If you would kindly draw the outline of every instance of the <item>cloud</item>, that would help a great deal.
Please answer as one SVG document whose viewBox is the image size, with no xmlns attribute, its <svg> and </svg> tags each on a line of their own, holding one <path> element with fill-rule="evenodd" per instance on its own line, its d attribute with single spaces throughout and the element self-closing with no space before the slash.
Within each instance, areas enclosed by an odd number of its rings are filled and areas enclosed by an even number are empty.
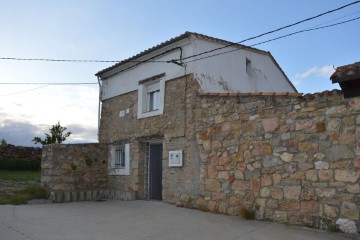
<svg viewBox="0 0 360 240">
<path fill-rule="evenodd" d="M 306 72 L 296 74 L 294 79 L 293 82 L 295 86 L 298 86 L 302 84 L 304 79 L 306 79 L 312 77 L 316 77 L 325 78 L 329 79 L 332 74 L 333 74 L 335 70 L 334 70 L 333 66 L 323 66 L 319 68 L 317 67 L 312 67 L 305 71 Z"/>
<path fill-rule="evenodd" d="M 32 139 L 44 130 L 43 126 L 37 126 L 32 124 L 28 122 L 16 121 L 12 121 L 7 119 L 7 120 L 2 121 L 0 124 L 0 138 L 3 138 L 10 144 L 25 146 L 32 146 L 36 145 L 32 142 Z"/>
<path fill-rule="evenodd" d="M 45 133 L 48 133 L 51 126 L 43 124 L 38 125 L 25 121 L 11 120 L 7 119 L 0 122 L 0 139 L 3 138 L 10 144 L 18 145 L 23 146 L 37 146 L 31 140 L 36 136 L 43 138 Z M 72 133 L 68 139 L 63 143 L 82 143 L 97 142 L 97 128 L 89 126 L 83 126 L 74 124 L 66 126 L 68 131 L 71 131 Z M 2 117 L 1 112 L 0 115 Z"/>
</svg>

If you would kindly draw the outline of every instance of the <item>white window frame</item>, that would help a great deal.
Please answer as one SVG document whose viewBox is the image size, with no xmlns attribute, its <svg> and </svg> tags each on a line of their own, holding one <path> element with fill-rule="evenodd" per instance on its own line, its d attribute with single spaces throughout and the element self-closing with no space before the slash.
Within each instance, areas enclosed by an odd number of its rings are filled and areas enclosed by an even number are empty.
<svg viewBox="0 0 360 240">
<path fill-rule="evenodd" d="M 138 90 L 138 111 L 137 118 L 139 119 L 163 114 L 164 110 L 164 103 L 165 81 L 163 80 L 158 80 L 156 81 L 152 81 L 148 83 L 140 84 Z M 158 100 L 156 106 L 157 109 L 151 110 L 150 105 L 150 93 L 152 92 L 158 92 L 156 93 L 158 96 Z"/>
<path fill-rule="evenodd" d="M 130 145 L 131 144 L 127 143 L 126 144 L 118 145 L 114 145 L 110 146 L 109 160 L 108 169 L 108 174 L 111 175 L 130 175 Z M 125 157 L 124 162 L 124 167 L 116 166 L 116 163 L 117 155 L 118 151 L 126 153 L 123 156 Z"/>
</svg>

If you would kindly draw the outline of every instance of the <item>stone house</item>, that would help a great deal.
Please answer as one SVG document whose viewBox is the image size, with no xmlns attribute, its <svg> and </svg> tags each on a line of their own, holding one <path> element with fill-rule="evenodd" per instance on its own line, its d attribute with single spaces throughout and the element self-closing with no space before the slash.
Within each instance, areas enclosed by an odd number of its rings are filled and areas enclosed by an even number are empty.
<svg viewBox="0 0 360 240">
<path fill-rule="evenodd" d="M 128 192 L 140 199 L 163 199 L 168 202 L 175 202 L 179 200 L 181 195 L 195 196 L 199 193 L 200 161 L 198 145 L 195 138 L 196 132 L 194 111 L 197 94 L 206 94 L 231 93 L 248 94 L 261 92 L 282 93 L 296 93 L 296 90 L 270 53 L 257 49 L 196 33 L 187 32 L 179 36 L 147 50 L 97 73 L 101 86 L 101 99 L 102 105 L 99 132 L 99 142 L 110 144 L 109 165 L 109 182 L 110 188 Z M 172 156 L 180 158 L 171 160 Z M 221 120 L 216 118 L 215 123 Z"/>
<path fill-rule="evenodd" d="M 360 96 L 344 98 L 344 91 L 335 90 L 303 95 L 298 93 L 269 53 L 200 34 L 188 32 L 96 73 L 100 84 L 101 116 L 99 123 L 99 144 L 49 145 L 43 147 L 42 164 L 42 181 L 47 187 L 54 202 L 82 201 L 106 198 L 127 200 L 140 199 L 153 199 L 207 211 L 236 215 L 243 209 L 256 209 L 256 218 L 332 230 L 337 222 L 343 232 L 355 233 L 360 230 L 360 176 Z M 331 80 L 358 87 L 352 74 L 357 68 L 357 64 L 341 68 Z"/>
</svg>

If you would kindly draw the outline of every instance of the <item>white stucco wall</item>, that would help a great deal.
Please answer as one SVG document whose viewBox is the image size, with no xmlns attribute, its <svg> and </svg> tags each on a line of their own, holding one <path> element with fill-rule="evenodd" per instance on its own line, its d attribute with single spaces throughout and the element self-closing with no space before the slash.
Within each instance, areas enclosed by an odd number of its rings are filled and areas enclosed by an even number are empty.
<svg viewBox="0 0 360 240">
<path fill-rule="evenodd" d="M 206 93 L 249 92 L 295 92 L 291 85 L 288 83 L 287 79 L 269 56 L 244 49 L 238 50 L 202 60 L 193 62 L 195 71 L 195 77 L 201 86 L 201 90 Z M 223 46 L 217 43 L 214 43 L 198 39 L 194 40 L 195 54 L 200 53 Z M 229 47 L 221 50 L 200 56 L 201 57 L 205 57 L 211 55 L 238 49 L 233 47 Z M 246 59 L 250 60 L 251 62 L 252 69 L 250 74 L 247 73 L 246 68 Z"/>
<path fill-rule="evenodd" d="M 129 92 L 139 90 L 139 81 L 163 73 L 167 74 L 160 80 L 164 82 L 182 76 L 186 74 L 193 73 L 201 87 L 201 92 L 207 93 L 248 92 L 296 92 L 269 56 L 243 49 L 198 61 L 189 62 L 185 68 L 172 63 L 156 63 L 148 62 L 109 77 L 102 81 L 102 100 L 108 99 Z M 189 56 L 223 46 L 222 44 L 207 41 L 191 36 L 145 56 L 141 59 L 136 60 L 144 60 L 170 49 L 177 47 L 182 47 L 183 51 L 183 57 Z M 174 51 L 153 60 L 166 61 L 173 59 L 178 59 L 180 55 L 180 51 Z M 204 57 L 222 52 L 237 49 L 233 47 L 229 47 L 199 57 Z M 252 69 L 250 75 L 246 71 L 246 59 L 251 61 Z M 125 68 L 133 63 L 130 63 L 118 69 Z M 184 61 L 193 60 L 195 58 Z"/>
<path fill-rule="evenodd" d="M 112 76 L 103 81 L 102 82 L 102 100 L 108 99 L 117 96 L 139 89 L 139 81 L 163 73 L 167 74 L 162 78 L 162 81 L 166 81 L 172 79 L 185 75 L 185 68 L 175 64 L 171 63 L 162 63 L 146 62 L 148 63 L 141 64 L 135 67 Z M 184 41 L 180 41 L 150 55 L 145 57 L 144 59 L 148 59 L 152 56 L 154 56 L 167 50 L 177 47 L 182 47 L 183 51 L 183 56 L 186 55 L 187 56 L 192 55 L 193 48 L 191 46 L 191 42 L 187 39 L 182 40 Z M 162 61 L 166 61 L 174 59 L 178 59 L 180 56 L 180 51 L 176 50 L 153 60 Z"/>
</svg>

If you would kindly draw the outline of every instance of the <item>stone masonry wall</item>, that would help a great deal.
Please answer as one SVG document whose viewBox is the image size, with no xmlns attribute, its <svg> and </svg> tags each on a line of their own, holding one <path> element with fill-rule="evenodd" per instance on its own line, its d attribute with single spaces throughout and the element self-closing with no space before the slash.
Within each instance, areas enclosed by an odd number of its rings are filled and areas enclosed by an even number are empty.
<svg viewBox="0 0 360 240">
<path fill-rule="evenodd" d="M 42 151 L 42 149 L 37 147 L 32 147 L 16 146 L 9 144 L 5 145 L 7 146 L 0 146 L 0 158 L 12 158 L 27 159 L 32 160 L 41 159 Z"/>
<path fill-rule="evenodd" d="M 146 142 L 153 140 L 161 141 L 163 145 L 163 201 L 176 203 L 182 194 L 188 194 L 193 196 L 197 196 L 199 187 L 199 178 L 200 168 L 198 158 L 198 153 L 195 136 L 192 111 L 194 107 L 198 86 L 196 81 L 189 75 L 175 79 L 166 82 L 165 90 L 164 113 L 160 115 L 141 119 L 137 119 L 137 91 L 132 92 L 103 101 L 100 128 L 100 142 L 111 144 L 115 144 L 121 142 L 130 142 L 130 176 L 109 176 L 109 188 L 135 192 L 139 199 L 145 198 L 144 188 L 145 162 Z M 168 150 L 183 150 L 184 156 L 184 167 L 180 168 L 168 168 Z M 119 117 L 119 111 L 129 109 L 129 113 L 123 117 Z"/>
<path fill-rule="evenodd" d="M 107 161 L 108 147 L 104 144 L 73 144 L 69 145 L 59 144 L 43 145 L 43 151 L 41 167 L 42 167 L 42 175 L 41 179 L 42 183 L 47 189 L 50 194 L 51 200 L 55 202 L 62 202 L 99 199 L 102 198 L 108 198 L 110 193 L 107 185 Z"/>
<path fill-rule="evenodd" d="M 237 97 L 199 96 L 194 114 L 197 141 L 201 157 L 200 196 L 196 199 L 186 199 L 183 203 L 202 209 L 234 215 L 239 213 L 240 208 L 255 208 L 257 218 L 321 228 L 329 227 L 339 218 L 350 220 L 352 224 L 359 223 L 360 197 L 360 98 L 344 99 L 340 91 L 336 90 L 319 94 L 306 95 L 302 98 L 273 96 L 269 97 Z"/>
</svg>

